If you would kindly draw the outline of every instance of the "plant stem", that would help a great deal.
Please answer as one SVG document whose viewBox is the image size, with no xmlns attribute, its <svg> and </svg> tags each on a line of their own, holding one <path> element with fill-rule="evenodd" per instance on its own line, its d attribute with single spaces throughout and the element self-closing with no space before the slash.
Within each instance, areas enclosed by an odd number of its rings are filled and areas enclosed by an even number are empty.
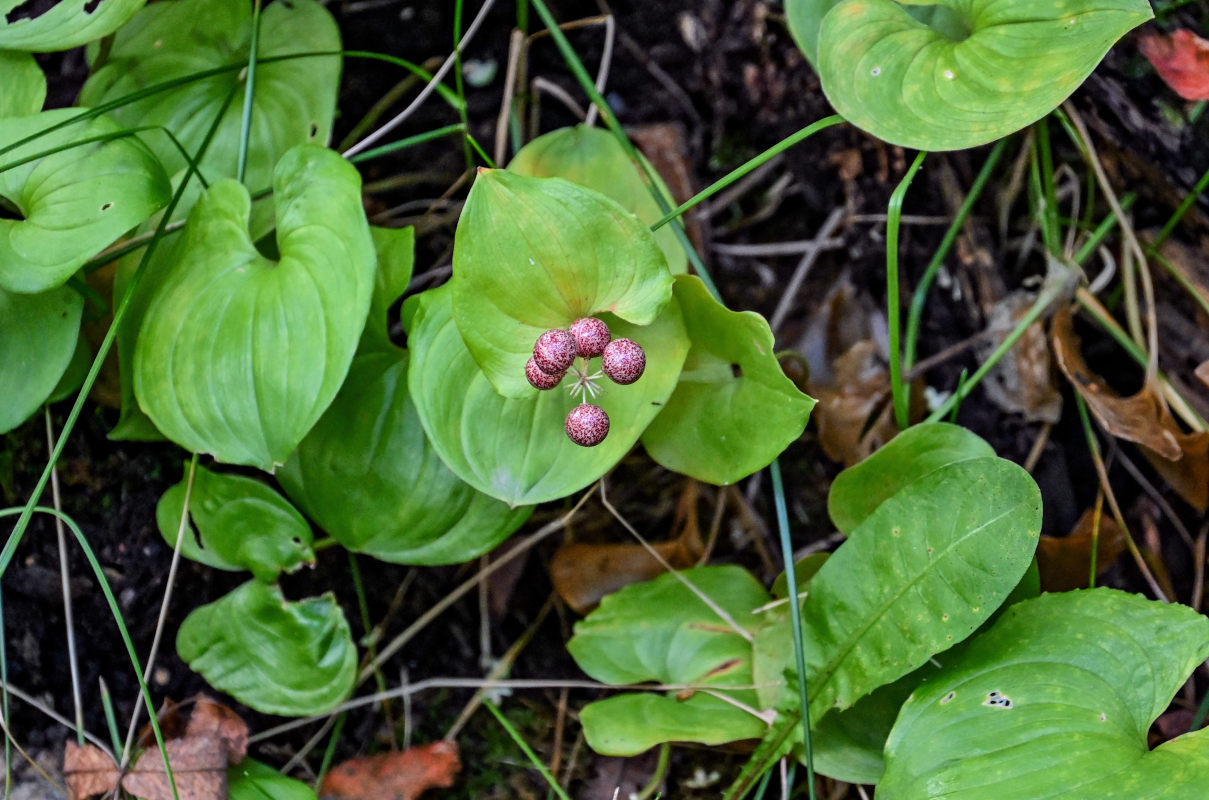
<svg viewBox="0 0 1209 800">
<path fill-rule="evenodd" d="M 900 314 L 898 246 L 903 200 L 911 182 L 922 165 L 927 153 L 921 150 L 890 197 L 887 215 L 886 272 L 887 290 L 887 319 L 889 342 L 890 381 L 895 419 L 899 430 L 905 430 L 909 425 L 909 393 L 902 379 L 903 361 L 900 345 Z"/>
</svg>

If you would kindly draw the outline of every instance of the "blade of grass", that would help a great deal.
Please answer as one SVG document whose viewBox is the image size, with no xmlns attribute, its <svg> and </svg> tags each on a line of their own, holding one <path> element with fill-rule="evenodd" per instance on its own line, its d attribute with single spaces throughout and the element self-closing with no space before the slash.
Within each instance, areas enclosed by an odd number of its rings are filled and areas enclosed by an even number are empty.
<svg viewBox="0 0 1209 800">
<path fill-rule="evenodd" d="M 903 358 L 900 343 L 901 324 L 900 319 L 899 266 L 899 237 L 903 203 L 905 195 L 928 153 L 920 151 L 890 197 L 887 214 L 886 256 L 887 308 L 891 392 L 896 424 L 901 431 L 909 427 L 909 393 L 903 379 Z"/>
<path fill-rule="evenodd" d="M 484 697 L 483 704 L 493 715 L 514 742 L 548 783 L 551 790 L 563 800 L 572 800 L 569 796 L 557 782 L 553 776 L 495 704 L 490 700 Z"/>
<path fill-rule="evenodd" d="M 253 0 L 252 26 L 247 67 L 244 77 L 245 92 L 241 116 L 239 146 L 238 150 L 236 179 L 243 184 L 248 158 L 248 145 L 250 137 L 256 84 L 261 13 L 261 0 Z"/>
</svg>

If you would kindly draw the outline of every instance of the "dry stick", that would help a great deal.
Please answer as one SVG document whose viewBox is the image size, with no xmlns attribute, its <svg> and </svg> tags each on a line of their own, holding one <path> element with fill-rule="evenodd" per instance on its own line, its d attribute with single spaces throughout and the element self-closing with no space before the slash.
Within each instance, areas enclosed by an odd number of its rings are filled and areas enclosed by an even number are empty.
<svg viewBox="0 0 1209 800">
<path fill-rule="evenodd" d="M 731 615 L 672 566 L 612 505 L 607 498 L 603 478 L 600 483 L 601 502 L 608 512 L 623 525 L 626 529 L 648 552 L 652 557 L 704 603 L 721 619 L 743 638 L 749 642 L 755 641 L 753 635 L 738 624 Z"/>
<path fill-rule="evenodd" d="M 779 167 L 784 159 L 783 154 L 778 154 L 737 181 L 730 187 L 720 192 L 709 201 L 703 204 L 699 211 L 707 218 L 712 218 L 727 208 L 765 179 L 770 172 Z"/>
<path fill-rule="evenodd" d="M 1146 381 L 1152 381 L 1157 375 L 1158 335 L 1157 314 L 1153 284 L 1146 257 L 1099 160 L 1093 143 L 1081 116 L 1068 100 L 1063 107 L 1080 136 L 1087 151 L 1088 162 L 1096 176 L 1098 183 L 1118 221 L 1127 246 L 1126 254 L 1137 260 L 1136 266 L 1131 258 L 1122 258 L 1123 285 L 1125 289 L 1127 318 L 1136 344 L 1147 347 Z M 1135 282 L 1137 277 L 1141 278 L 1144 299 L 1147 306 L 1147 329 L 1144 339 L 1137 304 L 1137 292 Z"/>
<path fill-rule="evenodd" d="M 3 731 L 6 738 L 18 752 L 39 774 L 49 784 L 58 792 L 65 796 L 69 794 L 65 786 L 58 783 L 19 743 L 2 716 L 0 716 L 0 727 Z M 6 796 L 4 800 L 8 800 L 10 788 L 6 785 Z"/>
<path fill-rule="evenodd" d="M 565 723 L 567 715 L 569 689 L 564 687 L 559 690 L 559 696 L 557 704 L 555 725 L 553 735 L 552 755 L 548 769 L 552 775 L 556 775 L 561 767 L 562 743 L 565 732 Z M 565 778 L 559 785 L 566 785 Z"/>
<path fill-rule="evenodd" d="M 585 737 L 582 726 L 581 726 L 574 743 L 569 754 L 560 785 L 567 785 L 573 775 L 585 742 Z"/>
<path fill-rule="evenodd" d="M 1044 421 L 1038 433 L 1038 435 L 1023 464 L 1024 469 L 1031 474 L 1042 456 L 1045 446 L 1049 440 L 1053 427 L 1054 423 L 1048 421 Z"/>
<path fill-rule="evenodd" d="M 563 103 L 572 114 L 582 121 L 586 120 L 587 113 L 567 91 L 557 84 L 540 76 L 533 79 L 531 86 L 535 101 L 543 91 Z"/>
<path fill-rule="evenodd" d="M 1194 549 L 1194 581 L 1190 603 L 1193 609 L 1199 612 L 1203 600 L 1204 578 L 1206 562 L 1206 540 L 1209 536 L 1209 520 L 1207 520 L 1198 534 Z"/>
<path fill-rule="evenodd" d="M 518 69 L 522 50 L 525 46 L 525 34 L 519 29 L 513 29 L 510 36 L 509 53 L 500 109 L 497 116 L 494 146 L 494 160 L 497 165 L 502 165 L 505 159 L 510 118 L 513 110 L 512 106 L 518 77 Z"/>
<path fill-rule="evenodd" d="M 717 542 L 720 531 L 723 514 L 727 505 L 727 493 L 725 487 L 720 487 L 716 495 L 715 509 L 707 535 L 707 539 L 700 558 L 697 561 L 697 566 L 701 566 L 707 563 Z"/>
<path fill-rule="evenodd" d="M 844 219 L 846 213 L 844 207 L 836 207 L 828 216 L 814 238 L 816 247 L 806 252 L 798 264 L 769 322 L 769 326 L 774 333 L 779 330 L 784 320 L 795 301 L 800 287 L 814 263 L 820 251 L 818 244 L 832 238 L 836 230 Z"/>
<path fill-rule="evenodd" d="M 156 625 L 152 644 L 144 672 L 143 682 L 148 684 L 154 667 L 165 624 L 181 554 L 182 544 L 188 525 L 190 501 L 197 465 L 198 456 L 194 453 L 186 478 L 186 485 L 184 501 L 163 598 Z M 129 764 L 132 755 L 134 738 L 143 707 L 137 696 L 124 744 L 120 768 L 124 771 Z"/>
<path fill-rule="evenodd" d="M 61 518 L 56 515 L 54 519 L 60 564 L 60 576 L 62 589 L 70 673 L 72 685 L 72 693 L 76 724 L 77 736 L 82 736 L 84 724 L 77 655 L 76 651 L 73 607 L 70 584 L 69 554 L 67 548 L 65 527 Z M 51 476 L 51 483 L 53 506 L 57 511 L 62 511 L 61 496 L 57 467 L 52 465 Z M 56 442 L 50 414 L 49 406 L 44 406 L 44 413 L 48 452 L 53 453 Z"/>
<path fill-rule="evenodd" d="M 511 670 L 520 654 L 530 643 L 553 607 L 553 594 L 543 605 L 534 621 L 492 667 L 485 680 L 500 680 Z M 453 741 L 480 706 L 487 689 L 478 689 L 443 737 L 445 741 Z"/>
<path fill-rule="evenodd" d="M 304 744 L 280 769 L 281 775 L 289 775 L 294 768 L 299 765 L 322 740 L 336 724 L 339 715 L 333 714 L 327 718 L 316 733 L 311 736 Z"/>
<path fill-rule="evenodd" d="M 381 650 L 376 658 L 360 671 L 357 681 L 358 685 L 368 679 L 377 668 L 397 652 L 420 631 L 485 578 L 524 553 L 551 534 L 564 528 L 595 490 L 595 486 L 588 489 L 567 513 L 542 527 L 499 559 L 470 578 L 433 606 Z"/>
<path fill-rule="evenodd" d="M 69 730 L 75 730 L 77 726 L 73 722 L 30 694 L 14 686 L 10 683 L 0 683 L 5 692 L 22 701 Z M 106 742 L 99 737 L 84 729 L 83 734 L 86 741 L 95 746 L 116 762 L 113 752 Z"/>
<path fill-rule="evenodd" d="M 346 159 L 366 150 L 401 124 L 425 102 L 444 78 L 466 46 L 474 36 L 486 18 L 487 14 L 494 4 L 495 0 L 485 0 L 476 16 L 459 41 L 453 53 L 448 56 L 433 77 L 418 94 L 409 105 L 381 127 L 342 153 Z"/>
<path fill-rule="evenodd" d="M 736 244 L 716 243 L 712 244 L 712 249 L 717 254 L 740 257 L 750 257 L 792 255 L 801 255 L 814 251 L 824 251 L 842 248 L 845 242 L 841 237 L 820 241 L 816 239 L 758 244 Z"/>
<path fill-rule="evenodd" d="M 605 40 L 600 64 L 595 85 L 596 92 L 603 96 L 605 85 L 607 81 L 614 50 L 616 27 L 616 23 L 612 14 L 604 15 L 605 33 Z M 585 122 L 588 127 L 594 126 L 599 110 L 593 102 L 589 108 Z"/>
</svg>

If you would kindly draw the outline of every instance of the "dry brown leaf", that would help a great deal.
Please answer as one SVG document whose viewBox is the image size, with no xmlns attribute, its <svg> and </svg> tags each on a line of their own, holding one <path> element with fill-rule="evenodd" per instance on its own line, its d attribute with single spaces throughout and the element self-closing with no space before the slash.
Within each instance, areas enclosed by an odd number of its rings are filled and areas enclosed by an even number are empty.
<svg viewBox="0 0 1209 800">
<path fill-rule="evenodd" d="M 1121 397 L 1087 366 L 1080 352 L 1080 340 L 1074 332 L 1070 309 L 1064 309 L 1055 315 L 1052 327 L 1052 341 L 1058 365 L 1074 386 L 1104 429 L 1115 436 L 1136 443 L 1159 474 L 1190 504 L 1202 512 L 1209 506 L 1209 432 L 1184 433 L 1173 418 L 1156 387 L 1148 382 L 1136 395 Z"/>
<path fill-rule="evenodd" d="M 1209 100 L 1209 42 L 1186 29 L 1178 29 L 1169 36 L 1159 33 L 1142 36 L 1139 40 L 1139 49 L 1152 64 L 1163 80 L 1182 97 L 1189 100 Z"/>
<path fill-rule="evenodd" d="M 226 747 L 221 740 L 209 737 L 188 737 L 166 741 L 165 748 L 172 771 L 179 800 L 222 800 L 227 797 L 227 765 Z M 148 748 L 140 755 L 131 771 L 122 778 L 123 789 L 145 800 L 173 800 L 174 796 L 165 768 L 162 755 L 158 748 Z"/>
<path fill-rule="evenodd" d="M 223 744 L 228 766 L 236 765 L 243 760 L 247 752 L 247 743 L 249 732 L 247 724 L 237 713 L 206 695 L 200 694 L 195 697 L 195 704 L 187 726 L 184 732 L 185 737 L 217 739 Z"/>
<path fill-rule="evenodd" d="M 1038 544 L 1037 557 L 1040 574 L 1041 587 L 1043 591 L 1067 591 L 1087 587 L 1090 570 L 1090 557 L 1092 549 L 1094 513 L 1091 509 L 1084 512 L 1069 535 L 1062 537 L 1042 535 Z M 1121 530 L 1110 516 L 1102 514 L 1100 519 L 1099 536 L 1096 549 L 1097 576 L 1101 575 L 1115 563 L 1125 548 L 1125 540 Z"/>
<path fill-rule="evenodd" d="M 1195 375 L 1207 386 L 1209 386 L 1209 359 L 1199 365 L 1195 370 Z"/>
<path fill-rule="evenodd" d="M 893 418 L 888 371 L 873 340 L 865 340 L 854 345 L 832 364 L 834 383 L 825 383 L 813 380 L 808 383 L 809 393 L 819 401 L 812 415 L 818 427 L 821 448 L 828 457 L 847 466 L 859 463 L 895 436 L 898 430 Z"/>
<path fill-rule="evenodd" d="M 1054 385 L 1048 346 L 1042 325 L 1038 322 L 1029 326 L 1014 346 L 1009 350 L 988 375 L 982 386 L 988 397 L 1007 412 L 1020 413 L 1030 422 L 1057 422 L 1061 414 L 1063 400 Z M 989 356 L 1021 318 L 1031 309 L 1035 299 L 1034 293 L 1018 291 L 1009 295 L 996 305 L 988 322 L 989 329 L 1003 331 L 996 338 L 980 349 L 983 358 Z"/>
<path fill-rule="evenodd" d="M 456 743 L 441 741 L 400 752 L 387 753 L 348 760 L 334 767 L 325 777 L 320 789 L 320 795 L 338 800 L 416 800 L 426 789 L 451 787 L 461 766 Z"/>
<path fill-rule="evenodd" d="M 651 579 L 666 572 L 666 567 L 644 547 L 638 543 L 608 544 L 571 543 L 560 546 L 550 564 L 551 579 L 555 589 L 565 602 L 578 613 L 583 614 L 598 604 L 603 597 L 629 585 Z M 694 565 L 704 551 L 697 516 L 697 482 L 690 480 L 679 502 L 673 527 L 673 539 L 652 544 L 652 548 L 674 569 L 685 569 Z"/>
<path fill-rule="evenodd" d="M 79 746 L 73 740 L 67 740 L 65 746 L 63 761 L 63 772 L 70 800 L 87 800 L 96 796 L 112 792 L 117 785 L 120 775 L 117 765 L 110 756 L 96 746 L 90 745 Z"/>
</svg>

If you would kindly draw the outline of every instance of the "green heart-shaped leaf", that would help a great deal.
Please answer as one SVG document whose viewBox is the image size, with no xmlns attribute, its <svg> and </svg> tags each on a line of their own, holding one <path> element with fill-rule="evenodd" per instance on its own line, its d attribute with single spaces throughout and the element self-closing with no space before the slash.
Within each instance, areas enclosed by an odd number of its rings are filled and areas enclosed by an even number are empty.
<svg viewBox="0 0 1209 800">
<path fill-rule="evenodd" d="M 245 184 L 255 192 L 270 185 L 275 164 L 290 148 L 303 143 L 325 144 L 330 135 L 341 68 L 339 31 L 330 13 L 314 0 L 269 3 L 261 16 L 258 63 L 254 90 Z M 154 85 L 228 65 L 247 65 L 251 45 L 252 23 L 251 5 L 243 0 L 171 0 L 150 5 L 116 35 L 105 62 L 86 82 L 80 101 L 91 106 L 112 101 Z M 162 125 L 172 132 L 189 153 L 198 152 L 216 116 L 222 111 L 222 119 L 200 162 L 202 174 L 211 182 L 237 175 L 245 87 L 244 70 L 237 69 L 191 82 L 114 109 L 113 116 L 126 125 Z M 163 133 L 141 134 L 175 180 L 179 179 L 187 165 L 183 155 Z M 183 217 L 193 203 L 190 194 L 177 210 L 177 218 Z M 329 55 L 272 60 L 276 57 L 304 53 L 333 53 Z"/>
<path fill-rule="evenodd" d="M 41 52 L 71 49 L 111 34 L 127 22 L 144 4 L 147 0 L 61 0 L 35 17 L 8 21 L 7 14 L 23 4 L 24 0 L 0 0 L 0 49 Z"/>
<path fill-rule="evenodd" d="M 649 681 L 707 687 L 752 686 L 753 645 L 685 584 L 687 580 L 747 631 L 753 632 L 764 620 L 751 612 L 771 600 L 767 592 L 751 574 L 736 565 L 696 568 L 627 587 L 604 598 L 598 608 L 575 625 L 575 634 L 566 646 L 578 665 L 594 679 L 613 684 L 628 684 Z M 633 755 L 664 741 L 691 741 L 713 744 L 762 736 L 767 726 L 760 718 L 719 698 L 697 691 L 687 701 L 652 695 L 624 695 L 591 704 L 584 709 L 582 720 L 589 744 L 600 754 Z M 721 693 L 751 708 L 759 708 L 755 689 L 717 689 Z"/>
<path fill-rule="evenodd" d="M 415 239 L 414 227 L 396 228 L 370 227 L 376 253 L 377 265 L 369 318 L 362 336 L 361 351 L 374 348 L 392 352 L 396 350 L 390 338 L 387 319 L 390 306 L 404 293 L 410 281 L 414 265 Z"/>
<path fill-rule="evenodd" d="M 353 689 L 356 673 L 356 653 L 347 621 L 332 594 L 287 603 L 279 587 L 252 580 L 214 602 L 195 609 L 181 625 L 176 642 L 180 657 L 217 689 L 227 693 L 246 705 L 264 713 L 299 716 L 324 713 L 346 698 Z"/>
<path fill-rule="evenodd" d="M 50 132 L 0 155 L 0 168 L 58 147 L 64 150 L 0 171 L 0 197 L 14 205 L 19 214 L 19 219 L 0 219 L 0 287 L 15 292 L 36 293 L 60 286 L 90 258 L 168 203 L 171 190 L 163 171 L 150 152 L 131 136 L 73 146 L 73 142 L 121 131 L 118 125 L 108 118 L 100 117 Z M 0 148 L 79 115 L 80 109 L 59 109 L 30 116 L 0 119 Z"/>
<path fill-rule="evenodd" d="M 510 509 L 508 505 L 471 488 L 448 469 L 428 441 L 407 391 L 407 356 L 398 352 L 370 352 L 357 356 L 335 401 L 276 475 L 291 498 L 346 548 L 387 561 L 414 564 L 440 564 L 466 561 L 492 549 L 527 519 L 533 506 Z"/>
<path fill-rule="evenodd" d="M 459 331 L 473 357 L 497 391 L 510 398 L 526 398 L 533 391 L 523 372 L 537 338 L 549 328 L 566 328 L 577 319 L 607 312 L 634 325 L 649 325 L 671 298 L 672 279 L 662 254 L 647 226 L 631 213 L 599 193 L 559 178 L 529 178 L 502 170 L 480 170 L 458 223 L 453 261 L 453 310 Z"/>
<path fill-rule="evenodd" d="M 331 150 L 305 145 L 290 151 L 278 164 L 274 177 L 278 224 L 276 238 L 280 261 L 271 261 L 260 254 L 248 233 L 249 195 L 241 185 L 229 179 L 211 186 L 191 213 L 176 263 L 160 278 L 138 335 L 134 361 L 135 392 L 143 409 L 162 432 L 190 451 L 212 453 L 218 460 L 271 470 L 287 458 L 331 402 L 346 375 L 366 320 L 374 278 L 375 254 L 360 198 L 360 177 L 354 168 Z"/>
<path fill-rule="evenodd" d="M 992 457 L 996 454 L 985 441 L 965 428 L 946 423 L 921 423 L 907 429 L 865 460 L 841 472 L 833 483 L 828 496 L 828 512 L 839 531 L 850 534 L 884 501 L 911 483 L 926 477 L 941 467 L 969 459 Z"/>
<path fill-rule="evenodd" d="M 83 304 L 82 296 L 68 286 L 39 294 L 12 294 L 0 288 L 0 420 L 0 433 L 13 429 L 29 418 L 52 393 L 68 366 L 76 349 Z"/>
<path fill-rule="evenodd" d="M 594 190 L 615 201 L 650 226 L 664 216 L 646 183 L 643 172 L 636 167 L 611 131 L 582 125 L 560 129 L 538 137 L 522 148 L 508 165 L 509 171 L 533 177 L 559 177 Z M 673 275 L 683 273 L 687 270 L 687 257 L 671 226 L 665 226 L 653 234 Z M 656 187 L 670 208 L 675 206 L 669 190 L 645 157 L 639 154 L 656 183 Z"/>
<path fill-rule="evenodd" d="M 0 50 L 0 74 L 4 75 L 5 87 L 4 92 L 0 94 L 0 118 L 33 115 L 41 111 L 46 98 L 47 86 L 45 76 L 32 54 L 4 50 Z"/>
<path fill-rule="evenodd" d="M 250 758 L 245 758 L 236 765 L 229 767 L 227 771 L 227 800 L 316 800 L 316 793 L 311 787 L 300 781 L 286 777 L 271 767 Z"/>
<path fill-rule="evenodd" d="M 187 526 L 180 552 L 186 557 L 219 569 L 251 571 L 257 579 L 268 582 L 275 580 L 281 571 L 292 572 L 304 564 L 314 564 L 311 529 L 299 512 L 270 487 L 248 477 L 215 473 L 201 467 L 196 468 L 188 512 L 193 524 Z M 175 547 L 186 495 L 186 480 L 182 480 L 162 494 L 156 510 L 156 519 L 161 534 L 170 547 Z M 186 479 L 189 467 L 185 464 Z"/>
<path fill-rule="evenodd" d="M 994 612 L 1014 588 L 1030 564 L 1038 540 L 1041 512 L 1041 496 L 1030 476 L 1021 467 L 999 458 L 981 458 L 949 464 L 902 488 L 876 508 L 816 573 L 803 607 L 803 624 L 810 646 L 806 653 L 812 715 L 849 707 L 865 694 L 916 669 L 931 656 L 963 640 Z"/>
<path fill-rule="evenodd" d="M 989 631 L 976 639 L 933 678 L 922 684 L 904 705 L 886 744 L 886 773 L 878 789 L 878 798 L 959 797 L 963 800 L 1029 800 L 1046 797 L 1080 797 L 1131 800 L 1142 797 L 1176 800 L 1201 796 L 1209 766 L 1209 732 L 1187 734 L 1149 751 L 1146 731 L 1190 674 L 1209 654 L 1209 620 L 1187 607 L 1150 601 L 1135 595 L 1104 588 L 1047 595 L 1012 606 Z"/>
<path fill-rule="evenodd" d="M 677 276 L 673 293 L 682 311 L 691 346 L 674 393 L 641 438 L 649 454 L 661 465 L 710 483 L 726 486 L 762 468 L 802 434 L 815 400 L 801 393 L 783 373 L 776 357 L 772 333 L 763 317 L 753 312 L 732 312 L 716 301 L 696 276 Z"/>
<path fill-rule="evenodd" d="M 645 375 L 631 386 L 604 385 L 604 395 L 596 401 L 610 416 L 611 429 L 603 444 L 587 449 L 571 442 L 564 432 L 565 417 L 575 404 L 562 387 L 540 393 L 521 378 L 528 391 L 523 398 L 507 398 L 498 394 L 467 348 L 452 317 L 450 285 L 421 294 L 409 338 L 413 358 L 408 379 L 412 398 L 432 445 L 452 471 L 476 489 L 516 506 L 558 499 L 587 486 L 613 467 L 629 450 L 672 392 L 689 345 L 677 303 L 668 303 L 652 324 L 639 328 L 610 315 L 602 315 L 615 337 L 629 337 L 645 348 L 647 363 Z"/>
<path fill-rule="evenodd" d="M 789 1 L 786 10 L 792 31 L 817 66 L 824 91 L 836 110 L 852 123 L 887 142 L 923 150 L 947 150 L 971 147 L 997 139 L 1024 127 L 1053 110 L 1081 84 L 1120 37 L 1153 16 L 1147 0 L 1011 0 L 939 0 L 932 5 L 904 4 L 890 0 L 843 0 L 839 2 Z M 809 48 L 817 40 L 817 58 Z"/>
</svg>

